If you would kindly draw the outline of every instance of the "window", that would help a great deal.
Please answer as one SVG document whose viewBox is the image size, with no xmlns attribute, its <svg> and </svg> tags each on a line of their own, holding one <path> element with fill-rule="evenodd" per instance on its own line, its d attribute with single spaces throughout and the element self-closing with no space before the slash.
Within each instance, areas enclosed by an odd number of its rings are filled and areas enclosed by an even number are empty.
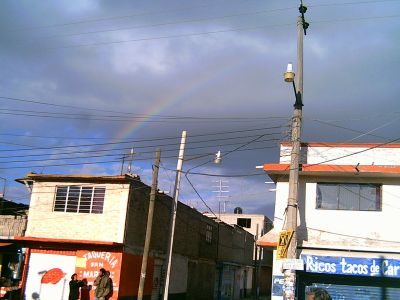
<svg viewBox="0 0 400 300">
<path fill-rule="evenodd" d="M 238 218 L 237 221 L 237 225 L 238 225 L 245 228 L 251 228 L 251 219 L 249 218 Z"/>
<path fill-rule="evenodd" d="M 212 243 L 212 231 L 213 229 L 211 225 L 207 224 L 206 227 L 206 233 L 205 238 L 207 243 L 210 244 Z"/>
<path fill-rule="evenodd" d="M 317 183 L 317 192 L 316 209 L 339 210 L 368 211 L 381 211 L 381 186 L 374 184 L 360 184 L 338 183 Z"/>
<path fill-rule="evenodd" d="M 58 186 L 56 191 L 56 195 L 54 205 L 54 211 L 67 212 L 90 213 L 94 213 L 99 214 L 103 213 L 103 208 L 105 192 L 105 187 L 78 186 Z"/>
</svg>

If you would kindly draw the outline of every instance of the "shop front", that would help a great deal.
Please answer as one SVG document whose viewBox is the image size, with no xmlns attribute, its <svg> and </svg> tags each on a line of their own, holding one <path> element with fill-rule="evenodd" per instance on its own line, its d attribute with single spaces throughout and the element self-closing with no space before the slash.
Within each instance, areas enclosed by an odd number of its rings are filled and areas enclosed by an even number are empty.
<svg viewBox="0 0 400 300">
<path fill-rule="evenodd" d="M 101 267 L 108 271 L 112 288 L 108 296 L 108 300 L 127 299 L 135 299 L 139 284 L 142 256 L 124 253 L 122 244 L 105 242 L 58 240 L 42 239 L 23 237 L 27 250 L 25 269 L 20 281 L 25 299 L 56 300 L 68 299 L 69 291 L 69 284 L 72 274 L 76 273 L 79 280 L 84 280 L 86 284 L 80 289 L 80 299 L 94 299 L 95 288 L 94 281 L 98 275 Z M 147 276 L 144 293 L 149 300 L 152 292 L 154 262 L 154 258 L 149 258 Z"/>
<path fill-rule="evenodd" d="M 5 240 L 0 242 L 0 299 L 19 299 L 21 294 L 23 272 L 26 252 L 26 248 L 21 243 L 11 240 L 5 241 Z"/>
<path fill-rule="evenodd" d="M 298 299 L 302 300 L 306 299 L 306 294 L 311 290 L 317 288 L 325 289 L 329 293 L 333 300 L 395 300 L 400 299 L 400 256 L 393 255 L 389 258 L 382 255 L 376 255 L 372 253 L 356 253 L 357 256 L 343 255 L 327 256 L 318 254 L 319 255 L 307 254 L 300 255 L 304 263 L 304 271 L 297 272 L 297 285 Z"/>
</svg>

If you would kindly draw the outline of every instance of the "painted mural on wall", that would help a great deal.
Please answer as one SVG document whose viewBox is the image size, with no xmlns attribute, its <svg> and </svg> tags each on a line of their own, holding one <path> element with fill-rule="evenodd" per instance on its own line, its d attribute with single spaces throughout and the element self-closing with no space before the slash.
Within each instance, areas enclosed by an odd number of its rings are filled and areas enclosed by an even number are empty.
<svg viewBox="0 0 400 300">
<path fill-rule="evenodd" d="M 121 253 L 100 251 L 93 251 L 81 250 L 76 252 L 76 272 L 79 279 L 87 279 L 88 285 L 88 290 L 83 290 L 83 292 L 88 292 L 90 295 L 90 299 L 94 299 L 94 292 L 95 288 L 93 285 L 94 279 L 98 276 L 100 268 L 103 268 L 110 272 L 110 277 L 112 281 L 113 290 L 110 296 L 109 300 L 117 300 L 118 292 L 119 289 L 120 273 L 122 256 Z"/>
<path fill-rule="evenodd" d="M 41 253 L 31 253 L 29 265 L 29 270 L 27 278 L 25 293 L 25 299 L 56 300 L 64 300 L 68 299 L 69 289 L 69 281 L 72 274 L 75 273 L 75 267 L 76 257 L 72 255 L 65 255 Z"/>
</svg>

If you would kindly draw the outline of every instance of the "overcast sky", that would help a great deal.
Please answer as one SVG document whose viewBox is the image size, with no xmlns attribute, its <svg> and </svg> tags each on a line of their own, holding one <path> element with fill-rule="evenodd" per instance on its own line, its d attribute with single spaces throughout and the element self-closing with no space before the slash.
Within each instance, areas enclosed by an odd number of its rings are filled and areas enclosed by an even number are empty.
<svg viewBox="0 0 400 300">
<path fill-rule="evenodd" d="M 282 77 L 288 62 L 296 63 L 298 1 L 251 0 L 179 1 L 44 1 L 24 1 L 2 0 L 0 4 L 1 65 L 0 72 L 1 129 L 0 134 L 0 176 L 6 179 L 6 198 L 18 202 L 29 203 L 29 195 L 23 186 L 13 181 L 30 173 L 116 175 L 121 173 L 122 157 L 133 146 L 135 154 L 131 169 L 147 184 L 151 184 L 151 167 L 157 145 L 162 149 L 162 166 L 159 179 L 161 190 L 172 190 L 181 132 L 186 129 L 188 133 L 185 156 L 184 171 L 191 169 L 188 177 L 197 191 L 197 195 L 186 179 L 182 179 L 181 201 L 203 211 L 207 210 L 200 197 L 217 213 L 218 209 L 216 181 L 223 180 L 228 212 L 241 205 L 246 213 L 263 213 L 272 218 L 274 201 L 273 185 L 264 183 L 271 180 L 255 166 L 279 161 L 279 142 L 287 140 L 294 99 L 292 87 L 284 82 Z M 304 39 L 304 112 L 303 141 L 359 142 L 386 142 L 400 137 L 399 81 L 400 57 L 400 1 L 312 0 L 303 2 L 308 8 L 306 19 L 310 26 Z M 221 165 L 207 163 L 219 149 L 225 156 Z"/>
</svg>

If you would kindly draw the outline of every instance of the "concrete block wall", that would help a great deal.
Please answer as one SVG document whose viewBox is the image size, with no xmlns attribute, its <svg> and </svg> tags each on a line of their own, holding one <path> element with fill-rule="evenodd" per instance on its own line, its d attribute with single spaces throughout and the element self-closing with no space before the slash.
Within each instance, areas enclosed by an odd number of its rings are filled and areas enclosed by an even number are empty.
<svg viewBox="0 0 400 300">
<path fill-rule="evenodd" d="M 173 252 L 191 258 L 196 258 L 215 259 L 216 247 L 216 223 L 211 221 L 200 213 L 179 202 L 178 204 L 175 229 Z M 129 206 L 127 216 L 128 216 L 125 237 L 125 241 L 128 251 L 140 251 L 144 244 L 149 204 L 150 188 L 142 183 L 138 182 L 131 187 Z M 172 198 L 163 194 L 158 194 L 156 198 L 153 220 L 152 235 L 150 247 L 155 252 L 166 253 L 167 248 L 171 211 Z M 215 233 L 213 243 L 209 244 L 205 242 L 205 238 L 206 224 L 213 224 Z"/>
<path fill-rule="evenodd" d="M 383 248 L 388 250 L 399 251 L 400 247 L 400 236 L 393 234 L 393 229 L 398 219 L 399 207 L 400 182 L 395 179 L 387 178 L 383 180 L 382 189 L 382 211 L 367 211 L 323 210 L 316 208 L 316 183 L 320 181 L 325 182 L 333 181 L 331 178 L 315 177 L 308 177 L 300 180 L 299 189 L 299 221 L 298 238 L 304 246 L 314 247 L 319 246 L 365 250 L 378 250 Z M 275 219 L 274 223 L 275 227 L 278 231 L 283 229 L 284 212 L 286 207 L 288 194 L 288 182 L 277 182 L 277 188 L 275 210 Z M 368 183 L 382 183 L 382 178 L 367 178 Z M 339 182 L 349 182 L 349 178 L 341 178 L 339 177 L 334 179 Z M 359 178 L 351 182 L 365 182 L 366 179 Z"/>
<path fill-rule="evenodd" d="M 253 263 L 253 254 L 254 236 L 249 233 L 241 228 L 236 226 L 233 226 L 222 223 L 220 223 L 219 230 L 220 230 L 219 237 L 218 260 L 226 262 L 234 262 L 238 264 L 249 265 L 250 267 Z"/>
<path fill-rule="evenodd" d="M 345 145 L 342 146 L 329 143 L 327 143 L 325 147 L 322 143 L 311 143 L 308 145 L 302 145 L 301 150 L 301 158 L 300 163 L 317 164 L 335 158 L 343 157 L 339 159 L 326 162 L 327 164 L 344 165 L 356 165 L 358 162 L 361 165 L 400 165 L 400 147 L 397 145 L 383 145 L 379 147 L 373 148 L 377 144 L 357 144 L 350 147 Z M 282 144 L 280 152 L 280 163 L 290 163 L 291 145 Z"/>
<path fill-rule="evenodd" d="M 26 236 L 33 237 L 60 239 L 86 240 L 116 242 L 122 243 L 125 224 L 125 215 L 129 188 L 129 184 L 95 184 L 71 182 L 35 182 L 33 186 L 29 211 L 28 222 Z M 56 189 L 57 185 L 64 185 L 100 186 L 106 188 L 103 212 L 102 214 L 74 213 L 70 212 L 57 212 L 53 211 Z"/>
<path fill-rule="evenodd" d="M 13 237 L 20 236 L 24 236 L 25 234 L 27 223 L 27 216 L 0 215 L 0 236 L 8 238 Z"/>
</svg>

